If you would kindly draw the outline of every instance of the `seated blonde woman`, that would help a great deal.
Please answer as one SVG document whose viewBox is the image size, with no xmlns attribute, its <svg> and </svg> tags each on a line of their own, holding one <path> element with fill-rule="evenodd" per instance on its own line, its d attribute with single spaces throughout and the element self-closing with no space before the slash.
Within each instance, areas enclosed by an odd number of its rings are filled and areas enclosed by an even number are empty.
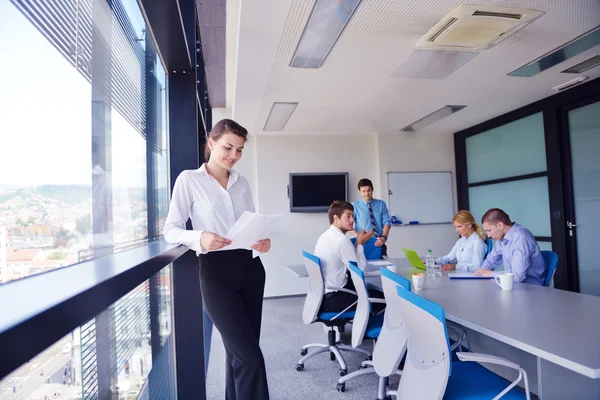
<svg viewBox="0 0 600 400">
<path fill-rule="evenodd" d="M 436 260 L 436 264 L 441 264 L 443 271 L 459 270 L 472 272 L 479 268 L 484 262 L 486 245 L 484 241 L 485 235 L 481 227 L 477 225 L 472 214 L 466 210 L 461 210 L 453 217 L 452 222 L 455 227 L 457 233 L 461 236 L 452 249 L 449 254 Z"/>
</svg>

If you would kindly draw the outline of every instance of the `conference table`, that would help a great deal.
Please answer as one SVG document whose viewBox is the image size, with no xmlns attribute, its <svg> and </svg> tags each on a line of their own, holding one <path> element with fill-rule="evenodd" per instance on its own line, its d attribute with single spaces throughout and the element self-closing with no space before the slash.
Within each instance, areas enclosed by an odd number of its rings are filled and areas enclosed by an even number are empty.
<svg viewBox="0 0 600 400">
<path fill-rule="evenodd" d="M 426 278 L 425 288 L 413 292 L 444 307 L 446 319 L 469 329 L 473 350 L 503 356 L 521 364 L 528 372 L 530 384 L 537 382 L 532 391 L 542 400 L 589 399 L 600 399 L 600 297 L 587 295 L 516 282 L 512 291 L 502 291 L 493 279 L 449 279 L 447 273 L 442 273 L 442 277 Z M 398 273 L 409 280 L 415 272 L 425 272 L 415 268 L 405 259 L 387 260 L 397 266 Z M 381 276 L 366 276 L 366 281 L 370 287 L 381 289 Z M 304 266 L 297 265 L 287 267 L 299 277 L 307 276 Z M 369 266 L 368 271 L 377 268 Z"/>
</svg>

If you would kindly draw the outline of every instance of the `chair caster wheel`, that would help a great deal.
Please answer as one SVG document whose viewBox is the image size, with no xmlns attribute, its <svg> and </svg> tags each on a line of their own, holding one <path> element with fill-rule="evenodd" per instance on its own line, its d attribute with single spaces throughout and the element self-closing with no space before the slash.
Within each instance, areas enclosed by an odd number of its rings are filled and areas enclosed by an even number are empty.
<svg viewBox="0 0 600 400">
<path fill-rule="evenodd" d="M 303 371 L 304 367 L 304 364 L 297 364 L 296 367 L 296 371 L 299 371 L 297 372 Z"/>
<path fill-rule="evenodd" d="M 338 383 L 336 386 L 336 390 L 339 392 L 344 392 L 345 390 L 345 383 Z"/>
<path fill-rule="evenodd" d="M 308 351 L 307 349 L 302 349 L 300 353 L 301 355 L 302 356 L 303 356 L 307 355 Z"/>
<path fill-rule="evenodd" d="M 339 376 L 343 377 L 344 376 L 347 374 L 347 369 L 340 369 L 339 372 Z"/>
</svg>

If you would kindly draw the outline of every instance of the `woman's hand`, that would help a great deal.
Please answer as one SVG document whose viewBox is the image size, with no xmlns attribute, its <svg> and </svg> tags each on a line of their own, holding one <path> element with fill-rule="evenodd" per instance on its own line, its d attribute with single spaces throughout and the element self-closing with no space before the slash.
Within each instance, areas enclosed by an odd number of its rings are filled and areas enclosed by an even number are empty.
<svg viewBox="0 0 600 400">
<path fill-rule="evenodd" d="M 443 264 L 442 267 L 442 271 L 451 271 L 456 269 L 456 265 L 454 264 Z"/>
<path fill-rule="evenodd" d="M 265 253 L 269 251 L 271 246 L 271 240 L 268 238 L 260 240 L 257 243 L 251 246 L 253 250 L 259 251 L 257 252 Z"/>
<path fill-rule="evenodd" d="M 218 250 L 230 244 L 231 244 L 231 240 L 222 237 L 212 232 L 204 231 L 200 238 L 200 244 L 206 249 L 210 251 Z"/>
</svg>

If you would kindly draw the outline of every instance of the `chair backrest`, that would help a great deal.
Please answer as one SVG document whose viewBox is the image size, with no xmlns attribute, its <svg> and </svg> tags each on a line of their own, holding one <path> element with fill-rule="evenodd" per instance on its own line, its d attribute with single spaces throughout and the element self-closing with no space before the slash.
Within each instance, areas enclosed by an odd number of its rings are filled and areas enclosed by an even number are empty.
<svg viewBox="0 0 600 400">
<path fill-rule="evenodd" d="M 541 253 L 546 265 L 546 276 L 544 286 L 548 287 L 550 284 L 556 271 L 557 266 L 558 262 L 558 256 L 555 252 L 547 250 L 543 250 Z"/>
<path fill-rule="evenodd" d="M 373 237 L 363 245 L 364 249 L 365 257 L 368 260 L 377 260 L 382 259 L 382 247 L 375 246 L 376 238 Z M 356 245 L 356 238 L 351 238 L 352 243 Z"/>
<path fill-rule="evenodd" d="M 325 287 L 322 275 L 321 267 L 319 258 L 307 252 L 303 251 L 304 260 L 309 279 L 308 286 L 308 290 L 303 309 L 303 320 L 306 325 L 316 321 L 324 293 Z"/>
<path fill-rule="evenodd" d="M 371 304 L 368 298 L 368 291 L 366 285 L 363 271 L 358 266 L 355 262 L 351 261 L 349 264 L 349 268 L 352 280 L 358 297 L 357 306 L 352 325 L 352 336 L 351 343 L 353 347 L 358 347 L 362 342 L 368 324 L 371 311 Z"/>
<path fill-rule="evenodd" d="M 486 237 L 485 242 L 486 247 L 485 252 L 484 259 L 490 254 L 493 248 L 493 243 L 492 239 Z"/>
<path fill-rule="evenodd" d="M 401 300 L 397 293 L 397 288 L 399 285 L 410 292 L 411 284 L 409 280 L 392 272 L 385 267 L 381 267 L 381 278 L 384 294 L 386 301 L 386 310 L 383 325 L 375 346 L 373 353 L 373 365 L 377 374 L 384 377 L 394 374 L 398 367 L 402 358 L 406 351 L 408 336 L 408 331 L 402 310 Z"/>
<path fill-rule="evenodd" d="M 401 287 L 397 287 L 397 293 L 401 300 L 402 309 L 407 325 L 409 333 L 407 355 L 399 385 L 397 397 L 405 399 L 442 399 L 446 388 L 451 368 L 451 357 L 445 319 L 445 314 L 442 307 L 434 303 L 406 290 Z"/>
</svg>

